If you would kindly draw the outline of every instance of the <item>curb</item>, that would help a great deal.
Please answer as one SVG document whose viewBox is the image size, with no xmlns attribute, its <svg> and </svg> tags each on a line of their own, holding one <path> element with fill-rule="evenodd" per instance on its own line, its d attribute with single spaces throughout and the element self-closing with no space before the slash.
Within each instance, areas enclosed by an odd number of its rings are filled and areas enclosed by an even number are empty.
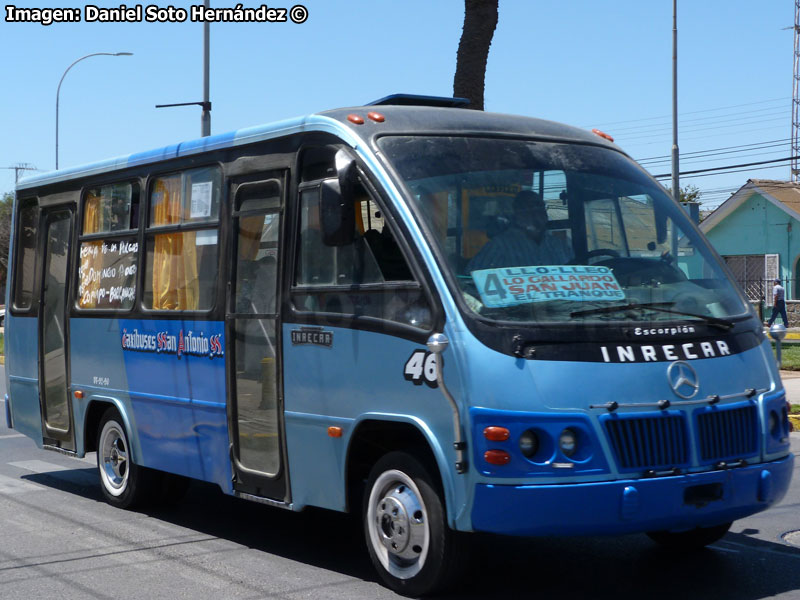
<svg viewBox="0 0 800 600">
<path fill-rule="evenodd" d="M 794 432 L 800 431 L 800 415 L 790 415 L 788 416 L 791 427 L 791 431 L 796 431 Z"/>
</svg>

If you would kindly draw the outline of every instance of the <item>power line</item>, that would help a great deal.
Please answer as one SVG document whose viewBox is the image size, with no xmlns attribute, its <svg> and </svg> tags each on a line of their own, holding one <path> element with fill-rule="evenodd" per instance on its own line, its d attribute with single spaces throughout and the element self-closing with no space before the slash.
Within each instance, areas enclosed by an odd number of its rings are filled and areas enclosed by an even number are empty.
<svg viewBox="0 0 800 600">
<path fill-rule="evenodd" d="M 707 148 L 704 150 L 696 150 L 692 152 L 685 152 L 681 153 L 681 159 L 686 158 L 696 158 L 700 156 L 710 156 L 713 154 L 727 154 L 727 152 L 719 152 L 725 150 L 734 150 L 743 148 L 737 152 L 745 152 L 751 150 L 759 150 L 766 148 L 785 146 L 791 141 L 791 138 L 785 138 L 781 140 L 769 140 L 762 142 L 754 142 L 750 144 L 741 144 L 737 146 L 723 146 L 719 148 Z M 645 158 L 639 158 L 635 160 L 640 163 L 657 160 L 662 160 L 670 158 L 669 154 L 663 154 L 660 156 L 652 156 Z"/>
<path fill-rule="evenodd" d="M 782 98 L 777 98 L 749 103 L 740 104 L 688 112 L 680 113 L 680 116 L 704 113 L 730 109 L 731 108 L 738 108 L 746 106 L 751 106 L 773 102 L 790 100 L 792 97 L 780 97 Z M 586 127 L 611 125 L 619 123 L 629 123 L 661 119 L 671 119 L 671 115 L 666 116 L 661 116 L 611 122 L 606 122 L 584 127 Z"/>
<path fill-rule="evenodd" d="M 774 156 L 779 153 L 784 154 L 784 149 L 769 149 L 764 152 L 743 151 L 723 153 L 719 155 L 736 154 L 736 158 L 743 159 L 754 159 L 755 157 Z M 722 159 L 717 157 L 717 155 L 709 155 L 709 157 L 702 156 L 689 158 L 681 162 L 695 165 L 718 163 Z M 660 160 L 641 165 L 648 169 L 652 169 L 656 167 L 663 167 L 670 162 L 667 160 Z"/>
<path fill-rule="evenodd" d="M 758 117 L 765 117 L 778 115 L 782 115 L 788 112 L 785 107 L 769 107 L 771 108 L 754 111 L 746 111 L 693 119 L 685 119 L 681 121 L 682 126 L 687 123 L 700 124 L 723 123 L 743 119 L 754 118 L 756 113 L 766 113 L 758 115 Z M 625 127 L 623 128 L 613 128 L 614 135 L 621 135 L 620 132 L 633 131 L 651 131 L 658 130 L 665 127 L 671 127 L 671 123 L 667 122 L 661 122 L 650 125 Z"/>
<path fill-rule="evenodd" d="M 680 154 L 682 159 L 684 156 L 688 157 L 694 154 L 706 152 L 715 152 L 721 150 L 726 150 L 740 148 L 744 148 L 752 146 L 759 146 L 763 144 L 777 144 L 791 141 L 791 138 L 784 138 L 782 139 L 765 141 L 763 142 L 753 142 L 755 143 L 716 148 Z M 652 157 L 637 159 L 638 162 L 646 161 L 654 159 L 666 158 L 670 158 L 670 155 L 661 155 Z"/>
<path fill-rule="evenodd" d="M 711 135 L 707 135 L 682 137 L 682 141 L 700 139 L 707 140 L 711 137 L 720 137 L 733 135 L 740 136 L 746 133 L 763 133 L 768 130 L 777 129 L 781 129 L 785 130 L 785 127 L 777 125 L 771 125 L 773 126 L 762 127 L 754 129 L 745 130 L 737 129 L 722 133 L 718 133 Z M 663 140 L 668 137 L 664 135 L 654 136 L 654 141 L 648 142 L 636 142 L 629 145 L 633 147 L 640 147 L 653 145 L 657 144 L 662 146 L 666 144 Z M 618 142 L 618 145 L 623 146 L 623 145 L 628 146 L 622 142 Z"/>
<path fill-rule="evenodd" d="M 786 158 L 733 165 L 703 169 L 682 172 L 678 173 L 681 177 L 686 176 L 697 176 L 701 174 L 716 172 L 739 172 L 737 171 L 726 171 L 729 169 L 739 169 L 743 167 L 747 167 L 758 166 L 777 163 L 783 163 L 800 158 L 799 156 L 791 156 Z M 654 175 L 655 179 L 672 177 L 670 172 L 666 174 Z M 740 169 L 743 170 L 750 170 L 748 169 Z"/>
<path fill-rule="evenodd" d="M 683 132 L 693 133 L 707 131 L 711 131 L 721 129 L 730 129 L 732 124 L 728 124 L 718 124 L 705 127 L 691 127 L 682 129 Z M 735 123 L 742 125 L 751 125 L 763 123 L 768 123 L 787 120 L 787 117 L 776 117 L 768 119 L 748 120 L 736 120 Z M 633 140 L 651 137 L 654 135 L 667 135 L 655 132 L 643 132 L 630 136 L 619 136 L 619 139 L 626 140 Z M 667 131 L 666 127 L 659 131 Z"/>
</svg>

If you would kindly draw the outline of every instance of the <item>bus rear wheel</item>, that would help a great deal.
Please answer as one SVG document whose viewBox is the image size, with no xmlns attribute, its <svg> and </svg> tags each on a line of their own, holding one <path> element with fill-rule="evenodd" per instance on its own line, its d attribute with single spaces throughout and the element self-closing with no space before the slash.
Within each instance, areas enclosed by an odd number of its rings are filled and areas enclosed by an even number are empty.
<svg viewBox="0 0 800 600">
<path fill-rule="evenodd" d="M 97 462 L 102 492 L 107 502 L 119 508 L 132 508 L 140 504 L 150 496 L 152 475 L 148 470 L 133 463 L 131 456 L 129 439 L 118 411 L 112 407 L 105 411 L 98 427 L 97 446 Z"/>
<path fill-rule="evenodd" d="M 647 534 L 652 540 L 669 549 L 674 550 L 698 550 L 721 539 L 728 531 L 733 523 L 730 522 L 719 525 L 710 527 L 700 527 L 690 530 L 679 532 L 662 531 L 648 532 Z"/>
<path fill-rule="evenodd" d="M 444 504 L 430 471 L 411 455 L 401 452 L 392 452 L 381 458 L 371 471 L 365 491 L 364 512 L 365 537 L 370 557 L 381 577 L 390 588 L 404 595 L 415 596 L 432 593 L 449 585 L 455 578 L 461 563 L 459 545 L 455 543 L 455 533 L 447 526 Z"/>
</svg>

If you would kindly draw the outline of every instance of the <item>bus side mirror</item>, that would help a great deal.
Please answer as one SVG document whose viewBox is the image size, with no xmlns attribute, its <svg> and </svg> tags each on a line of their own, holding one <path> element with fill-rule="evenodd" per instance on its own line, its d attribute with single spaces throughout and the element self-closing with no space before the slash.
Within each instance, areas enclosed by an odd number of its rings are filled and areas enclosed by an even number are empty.
<svg viewBox="0 0 800 600">
<path fill-rule="evenodd" d="M 355 209 L 353 193 L 354 184 L 357 176 L 355 160 L 348 155 L 344 150 L 339 150 L 336 154 L 335 159 L 337 178 L 324 180 L 320 188 L 320 217 L 324 244 L 328 246 L 344 246 L 353 243 L 355 235 Z"/>
</svg>

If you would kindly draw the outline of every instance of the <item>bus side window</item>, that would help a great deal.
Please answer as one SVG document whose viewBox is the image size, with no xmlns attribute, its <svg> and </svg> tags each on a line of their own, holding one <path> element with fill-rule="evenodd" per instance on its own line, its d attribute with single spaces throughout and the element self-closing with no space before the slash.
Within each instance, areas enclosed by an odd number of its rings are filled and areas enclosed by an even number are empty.
<svg viewBox="0 0 800 600">
<path fill-rule="evenodd" d="M 413 281 L 413 277 L 406 261 L 398 245 L 377 204 L 364 192 L 360 199 L 360 210 L 358 214 L 364 231 L 364 237 L 375 259 L 385 281 Z"/>
<path fill-rule="evenodd" d="M 88 189 L 84 195 L 82 207 L 82 220 L 79 242 L 80 246 L 77 278 L 78 288 L 77 306 L 81 309 L 108 309 L 129 310 L 133 308 L 136 297 L 136 273 L 139 254 L 137 232 L 139 225 L 139 185 L 134 182 L 121 182 Z"/>
<path fill-rule="evenodd" d="M 149 200 L 149 223 L 145 238 L 146 259 L 143 297 L 145 308 L 159 310 L 210 310 L 215 300 L 218 263 L 218 231 L 221 190 L 221 173 L 216 166 L 185 171 L 156 178 L 151 185 Z"/>
<path fill-rule="evenodd" d="M 297 267 L 294 296 L 295 306 L 300 310 L 380 318 L 425 328 L 430 327 L 431 313 L 424 296 L 377 205 L 362 186 L 357 186 L 354 195 L 356 206 L 356 229 L 353 243 L 343 246 L 327 246 L 323 243 L 319 218 L 319 186 L 301 190 L 300 205 L 301 216 Z"/>
<path fill-rule="evenodd" d="M 14 300 L 14 307 L 19 310 L 25 310 L 30 309 L 32 305 L 35 276 L 35 259 L 38 235 L 39 208 L 35 199 L 21 201 L 18 216 L 18 224 L 15 239 L 15 248 L 16 262 L 13 296 Z"/>
</svg>

